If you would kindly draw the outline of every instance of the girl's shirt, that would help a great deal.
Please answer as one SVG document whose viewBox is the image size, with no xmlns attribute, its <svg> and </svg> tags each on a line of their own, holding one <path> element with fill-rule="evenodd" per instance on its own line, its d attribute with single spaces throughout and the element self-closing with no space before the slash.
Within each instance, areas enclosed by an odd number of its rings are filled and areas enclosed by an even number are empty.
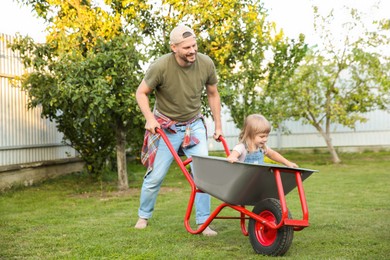
<svg viewBox="0 0 390 260">
<path fill-rule="evenodd" d="M 266 145 L 264 148 L 260 148 L 257 150 L 253 152 L 249 152 L 245 144 L 243 143 L 239 143 L 232 149 L 236 151 L 241 155 L 237 158 L 240 162 L 253 163 L 257 164 L 264 163 L 264 155 L 266 155 L 268 150 L 268 148 Z"/>
</svg>

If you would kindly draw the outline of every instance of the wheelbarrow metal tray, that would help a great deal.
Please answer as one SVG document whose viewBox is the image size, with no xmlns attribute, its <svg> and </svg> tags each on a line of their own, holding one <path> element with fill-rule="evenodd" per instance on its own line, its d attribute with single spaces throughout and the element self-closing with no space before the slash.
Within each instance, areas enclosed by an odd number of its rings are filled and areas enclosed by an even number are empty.
<svg viewBox="0 0 390 260">
<path fill-rule="evenodd" d="M 300 168 L 291 168 L 273 164 L 253 164 L 240 162 L 232 163 L 228 162 L 226 158 L 211 156 L 192 156 L 193 168 L 193 173 L 194 181 L 198 189 L 211 195 L 227 203 L 235 205 L 255 205 L 262 200 L 266 198 L 274 198 L 279 199 L 279 197 L 274 174 L 271 169 L 277 167 L 280 171 L 283 187 L 285 196 L 296 187 L 296 183 L 295 174 L 290 173 L 292 170 L 301 172 L 302 181 L 308 178 L 315 170 Z"/>
</svg>

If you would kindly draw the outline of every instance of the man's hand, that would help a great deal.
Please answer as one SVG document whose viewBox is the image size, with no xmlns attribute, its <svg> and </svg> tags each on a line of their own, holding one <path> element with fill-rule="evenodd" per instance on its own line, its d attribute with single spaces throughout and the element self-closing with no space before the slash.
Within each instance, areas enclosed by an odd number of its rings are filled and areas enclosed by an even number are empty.
<svg viewBox="0 0 390 260">
<path fill-rule="evenodd" d="M 156 132 L 155 129 L 157 128 L 161 128 L 160 124 L 157 121 L 154 117 L 146 121 L 145 129 L 152 133 L 153 134 L 157 133 Z"/>
<path fill-rule="evenodd" d="M 213 136 L 213 137 L 216 141 L 220 142 L 219 137 L 223 136 L 223 134 L 221 130 L 216 130 Z"/>
</svg>

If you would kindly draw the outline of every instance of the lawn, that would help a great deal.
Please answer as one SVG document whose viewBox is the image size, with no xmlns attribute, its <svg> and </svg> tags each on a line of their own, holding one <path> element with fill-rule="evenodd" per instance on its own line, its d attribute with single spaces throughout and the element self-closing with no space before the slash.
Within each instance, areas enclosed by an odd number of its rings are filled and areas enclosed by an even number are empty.
<svg viewBox="0 0 390 260">
<path fill-rule="evenodd" d="M 212 226 L 220 233 L 215 238 L 189 234 L 184 227 L 183 220 L 189 196 L 189 186 L 178 168 L 175 164 L 169 172 L 159 196 L 154 214 L 147 229 L 137 230 L 133 228 L 137 218 L 137 211 L 139 200 L 139 190 L 144 172 L 144 168 L 133 161 L 129 166 L 130 191 L 117 193 L 115 175 L 105 175 L 101 181 L 94 181 L 82 173 L 77 173 L 43 183 L 32 187 L 16 189 L 0 194 L 0 259 L 264 259 L 268 257 L 255 254 L 247 237 L 242 235 L 238 220 L 214 220 Z M 389 152 L 339 154 L 344 163 L 337 165 L 330 164 L 327 154 L 287 154 L 286 157 L 298 163 L 301 167 L 315 169 L 319 171 L 306 180 L 304 184 L 310 215 L 310 227 L 295 233 L 291 248 L 283 258 L 288 259 L 390 259 L 390 253 L 390 156 Z M 300 208 L 294 191 L 288 197 L 288 206 L 293 215 L 300 217 Z M 223 210 L 224 215 L 236 214 L 230 210 Z M 213 208 L 220 203 L 217 199 L 212 199 Z"/>
</svg>

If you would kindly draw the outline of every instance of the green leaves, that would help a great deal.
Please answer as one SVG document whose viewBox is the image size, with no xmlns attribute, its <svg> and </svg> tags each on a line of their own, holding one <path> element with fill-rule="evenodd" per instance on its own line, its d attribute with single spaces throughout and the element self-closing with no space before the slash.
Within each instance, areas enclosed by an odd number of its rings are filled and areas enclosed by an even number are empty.
<svg viewBox="0 0 390 260">
<path fill-rule="evenodd" d="M 27 90 L 31 99 L 30 107 L 41 105 L 43 109 L 42 115 L 56 121 L 59 131 L 63 132 L 65 140 L 79 152 L 87 164 L 87 169 L 94 173 L 99 172 L 113 155 L 116 144 L 116 129 L 134 133 L 127 138 L 131 142 L 130 146 L 137 147 L 133 151 L 137 153 L 142 141 L 143 127 L 142 114 L 136 108 L 135 91 L 141 81 L 143 73 L 140 64 L 145 60 L 144 56 L 137 51 L 136 46 L 140 39 L 137 35 L 128 35 L 117 31 L 112 38 L 108 35 L 91 39 L 89 48 L 82 44 L 79 48 L 67 41 L 61 42 L 48 40 L 47 44 L 37 45 L 29 38 L 19 38 L 12 46 L 14 50 L 19 50 L 26 67 L 32 68 L 33 72 L 24 76 L 22 80 L 22 87 Z"/>
</svg>

